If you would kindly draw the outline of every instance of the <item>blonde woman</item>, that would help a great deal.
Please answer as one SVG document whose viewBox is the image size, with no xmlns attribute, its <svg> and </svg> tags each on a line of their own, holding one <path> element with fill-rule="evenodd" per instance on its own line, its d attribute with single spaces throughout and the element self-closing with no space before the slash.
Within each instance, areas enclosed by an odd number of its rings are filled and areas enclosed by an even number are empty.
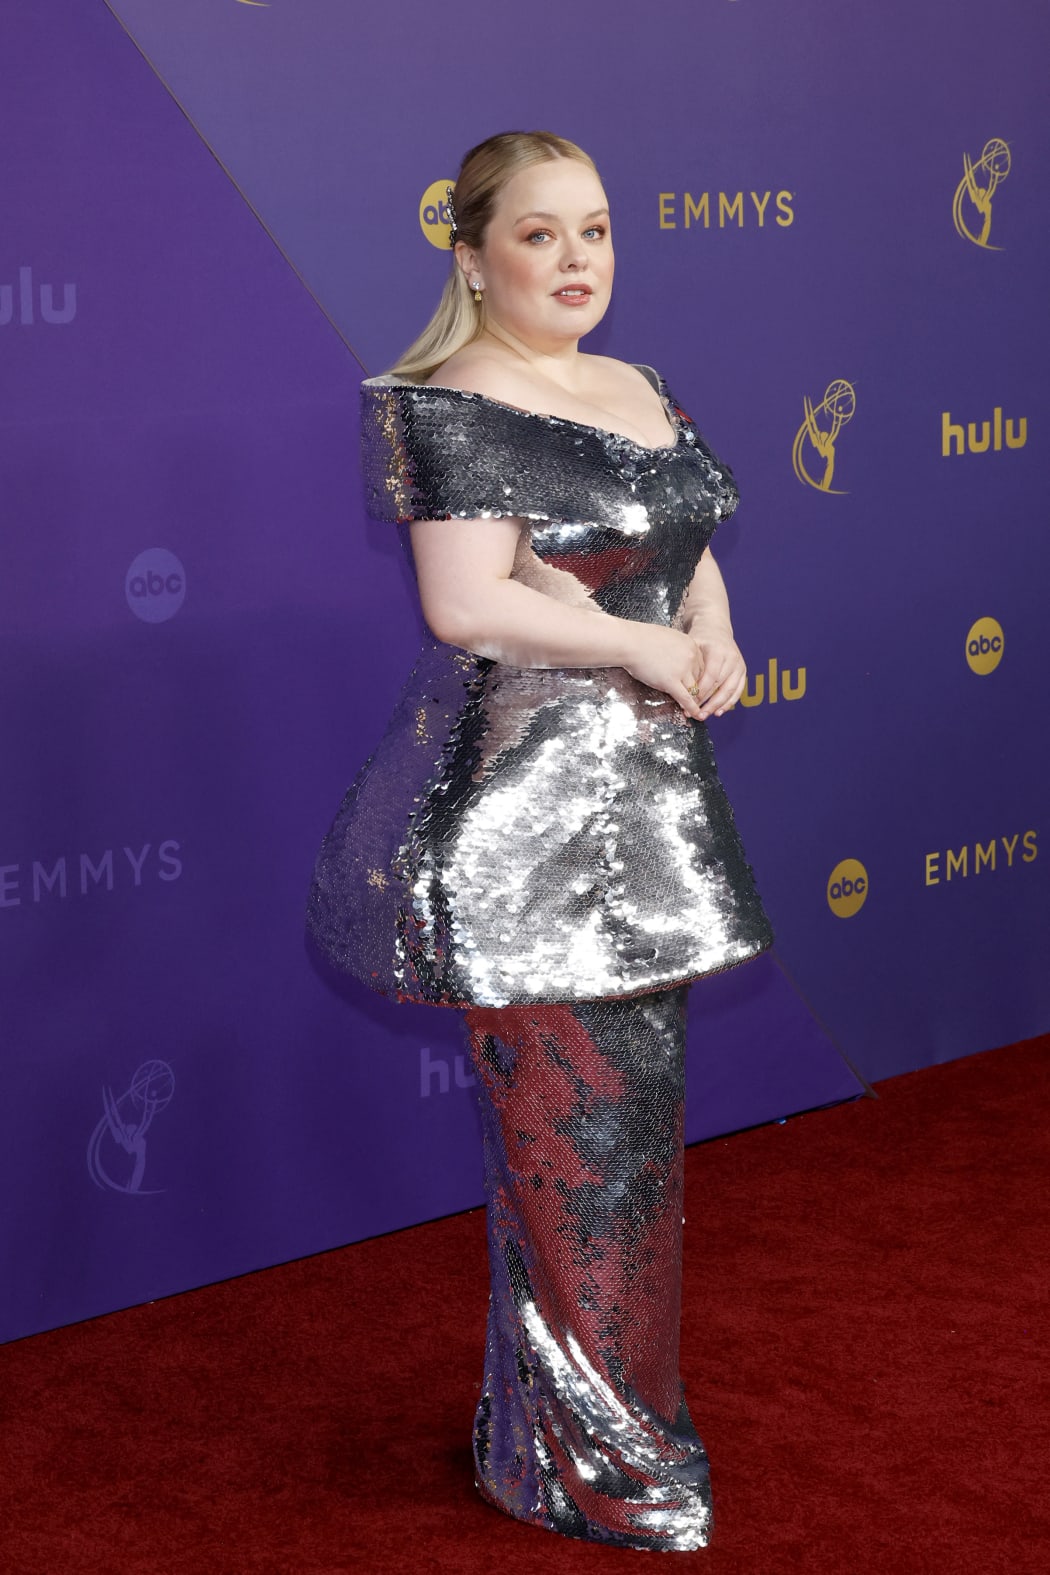
<svg viewBox="0 0 1050 1575">
<path fill-rule="evenodd" d="M 317 861 L 309 908 L 312 934 L 332 963 L 394 998 L 462 1010 L 477 1076 L 484 1135 L 491 1275 L 485 1375 L 473 1433 L 477 1482 L 483 1497 L 515 1517 L 568 1535 L 633 1548 L 684 1550 L 706 1545 L 712 1525 L 708 1459 L 686 1409 L 679 1372 L 685 1007 L 691 982 L 754 957 L 773 940 L 716 769 L 705 722 L 734 706 L 746 682 L 723 583 L 707 544 L 738 502 L 734 483 L 652 368 L 583 353 L 578 344 L 608 308 L 615 264 L 608 201 L 593 161 L 577 145 L 543 131 L 492 136 L 465 156 L 453 195 L 453 266 L 436 316 L 389 374 L 363 384 L 363 438 L 369 509 L 377 519 L 408 523 L 422 609 L 431 635 L 380 745 L 348 792 Z"/>
</svg>

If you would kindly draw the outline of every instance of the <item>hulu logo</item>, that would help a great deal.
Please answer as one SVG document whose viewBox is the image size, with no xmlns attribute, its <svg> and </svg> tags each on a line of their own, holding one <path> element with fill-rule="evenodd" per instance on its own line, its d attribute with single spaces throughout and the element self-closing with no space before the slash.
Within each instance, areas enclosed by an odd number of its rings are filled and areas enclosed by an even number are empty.
<svg viewBox="0 0 1050 1575">
<path fill-rule="evenodd" d="M 959 456 L 966 452 L 975 454 L 1002 450 L 1004 445 L 1010 449 L 1019 449 L 1025 446 L 1027 439 L 1027 418 L 1021 416 L 1016 423 L 1008 417 L 1004 424 L 1002 407 L 996 406 L 991 421 L 969 422 L 964 430 L 962 423 L 952 423 L 950 412 L 942 412 L 942 457 Z"/>
<path fill-rule="evenodd" d="M 750 676 L 739 703 L 745 707 L 754 707 L 764 703 L 775 704 L 782 698 L 787 701 L 800 700 L 806 693 L 806 667 L 799 667 L 792 676 L 791 669 L 780 670 L 777 658 L 769 658 L 766 672 Z"/>
<path fill-rule="evenodd" d="M 43 324 L 64 325 L 72 322 L 76 312 L 76 285 L 68 282 L 62 286 L 62 306 L 55 306 L 55 288 L 49 283 L 34 284 L 31 266 L 21 266 L 18 271 L 17 298 L 15 284 L 0 282 L 0 327 L 16 322 L 21 326 L 33 326 L 38 318 Z"/>
</svg>

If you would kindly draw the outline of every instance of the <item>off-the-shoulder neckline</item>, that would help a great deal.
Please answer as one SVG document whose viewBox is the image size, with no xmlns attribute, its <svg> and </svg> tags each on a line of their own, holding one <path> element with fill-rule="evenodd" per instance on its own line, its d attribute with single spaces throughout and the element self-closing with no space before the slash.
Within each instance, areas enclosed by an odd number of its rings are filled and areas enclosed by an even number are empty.
<svg viewBox="0 0 1050 1575">
<path fill-rule="evenodd" d="M 647 445 L 619 432 L 547 413 L 530 411 L 507 402 L 473 391 L 460 389 L 450 385 L 414 383 L 384 375 L 364 380 L 364 386 L 422 391 L 429 390 L 487 404 L 532 419 L 548 422 L 590 433 L 602 438 L 608 438 L 649 455 L 669 454 L 675 452 L 679 446 L 686 424 L 670 397 L 663 377 L 657 372 L 660 387 L 657 391 L 674 435 L 671 443 L 659 445 Z"/>
</svg>

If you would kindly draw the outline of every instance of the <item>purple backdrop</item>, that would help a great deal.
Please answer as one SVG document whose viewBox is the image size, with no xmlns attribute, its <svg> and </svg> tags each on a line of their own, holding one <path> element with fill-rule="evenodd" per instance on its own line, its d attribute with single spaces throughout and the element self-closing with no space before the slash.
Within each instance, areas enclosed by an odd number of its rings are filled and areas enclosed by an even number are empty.
<svg viewBox="0 0 1050 1575">
<path fill-rule="evenodd" d="M 489 5 L 483 27 L 458 26 L 423 0 L 363 13 L 336 0 L 245 5 L 204 0 L 10 0 L 6 19 L 0 116 L 9 152 L 0 258 L 0 375 L 5 380 L 4 575 L 0 580 L 0 1055 L 10 1130 L 2 1164 L 0 1338 L 10 1338 L 461 1208 L 481 1196 L 476 1127 L 456 1013 L 399 1007 L 318 976 L 303 946 L 303 901 L 314 851 L 344 788 L 375 739 L 415 651 L 418 617 L 394 535 L 363 520 L 356 456 L 356 382 L 389 363 L 434 302 L 449 260 L 422 198 L 479 136 L 512 125 L 548 125 L 593 149 L 605 174 L 616 222 L 618 298 L 592 347 L 657 365 L 741 482 L 742 510 L 716 543 L 752 673 L 750 703 L 717 726 L 720 761 L 778 933 L 779 953 L 693 991 L 688 1133 L 693 1140 L 855 1095 L 870 1080 L 1045 1030 L 1050 1022 L 1046 832 L 1046 482 L 1036 466 L 1048 393 L 1046 14 L 1012 0 L 994 13 L 965 0 L 948 15 L 932 0 L 831 13 L 815 0 L 675 0 L 611 26 L 600 3 Z"/>
</svg>

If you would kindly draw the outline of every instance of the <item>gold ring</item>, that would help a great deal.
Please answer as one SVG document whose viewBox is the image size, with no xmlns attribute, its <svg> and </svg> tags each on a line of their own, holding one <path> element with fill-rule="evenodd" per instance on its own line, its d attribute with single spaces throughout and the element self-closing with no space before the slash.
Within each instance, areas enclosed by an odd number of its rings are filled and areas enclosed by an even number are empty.
<svg viewBox="0 0 1050 1575">
<path fill-rule="evenodd" d="M 694 696 L 694 698 L 698 698 L 699 694 L 699 681 L 687 687 L 687 692 Z"/>
</svg>

